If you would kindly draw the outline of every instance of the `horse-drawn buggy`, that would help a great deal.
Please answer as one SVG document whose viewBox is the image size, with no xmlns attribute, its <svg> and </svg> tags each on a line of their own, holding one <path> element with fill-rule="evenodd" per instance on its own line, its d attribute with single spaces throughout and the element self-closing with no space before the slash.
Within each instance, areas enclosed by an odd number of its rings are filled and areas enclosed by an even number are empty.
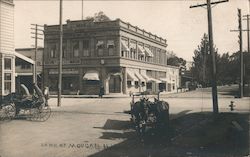
<svg viewBox="0 0 250 157">
<path fill-rule="evenodd" d="M 20 92 L 15 93 L 11 93 L 3 97 L 0 107 L 0 119 L 3 120 L 9 119 L 8 120 L 15 118 L 24 117 L 30 120 L 35 121 L 45 121 L 50 117 L 51 113 L 51 108 L 49 107 L 47 97 L 46 98 L 40 89 L 36 84 L 33 84 L 33 92 L 32 96 L 29 92 L 29 91 L 25 85 L 21 84 L 21 88 Z"/>
<path fill-rule="evenodd" d="M 132 96 L 132 100 L 130 104 L 131 106 L 131 119 L 135 126 L 135 128 L 141 140 L 144 140 L 147 130 L 151 129 L 155 129 L 158 133 L 166 134 L 168 130 L 169 124 L 169 105 L 166 101 L 162 101 L 159 99 L 160 91 L 158 94 L 158 98 L 154 98 L 154 102 L 150 101 L 146 94 L 146 92 L 141 92 L 143 93 L 133 93 Z M 140 100 L 139 101 L 135 101 L 136 96 L 140 96 Z"/>
</svg>

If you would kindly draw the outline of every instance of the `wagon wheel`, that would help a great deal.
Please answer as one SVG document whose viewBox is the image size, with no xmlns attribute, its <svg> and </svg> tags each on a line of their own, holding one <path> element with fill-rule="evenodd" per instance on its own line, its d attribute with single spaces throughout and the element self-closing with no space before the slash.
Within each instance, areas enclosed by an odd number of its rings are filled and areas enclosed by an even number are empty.
<svg viewBox="0 0 250 157">
<path fill-rule="evenodd" d="M 1 121 L 5 120 L 9 120 L 13 119 L 16 115 L 16 110 L 15 105 L 14 103 L 11 103 L 7 104 L 3 106 L 2 107 L 0 110 L 0 119 Z"/>
<path fill-rule="evenodd" d="M 47 118 L 48 120 L 51 114 L 51 108 L 48 106 L 41 106 L 37 108 L 33 107 L 35 108 L 31 108 L 30 113 L 31 113 L 30 120 L 32 121 L 43 122 L 47 120 Z"/>
</svg>

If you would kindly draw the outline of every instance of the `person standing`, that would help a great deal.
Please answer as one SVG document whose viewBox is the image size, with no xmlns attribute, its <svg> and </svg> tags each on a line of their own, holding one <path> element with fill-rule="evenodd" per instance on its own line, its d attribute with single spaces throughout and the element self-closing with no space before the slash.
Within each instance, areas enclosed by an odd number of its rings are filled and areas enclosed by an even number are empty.
<svg viewBox="0 0 250 157">
<path fill-rule="evenodd" d="M 99 93 L 99 97 L 102 98 L 104 94 L 104 87 L 105 86 L 101 85 Z"/>
</svg>

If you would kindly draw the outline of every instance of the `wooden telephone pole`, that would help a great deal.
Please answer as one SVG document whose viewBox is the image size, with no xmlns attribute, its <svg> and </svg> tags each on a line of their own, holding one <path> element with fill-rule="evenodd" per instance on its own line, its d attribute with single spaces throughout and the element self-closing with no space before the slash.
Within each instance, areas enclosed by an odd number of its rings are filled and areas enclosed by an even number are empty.
<svg viewBox="0 0 250 157">
<path fill-rule="evenodd" d="M 61 94 L 62 90 L 61 92 L 62 88 L 61 90 L 62 86 L 62 50 L 63 34 L 62 18 L 62 1 L 64 0 L 60 0 L 60 5 L 59 18 L 60 30 L 59 34 L 60 38 L 59 47 L 59 58 L 58 62 L 59 60 L 58 69 L 58 101 L 57 105 L 58 107 L 61 106 Z"/>
<path fill-rule="evenodd" d="M 32 28 L 30 29 L 35 32 L 31 32 L 32 35 L 35 35 L 31 37 L 35 39 L 35 46 L 34 44 L 35 50 L 35 56 L 34 58 L 35 62 L 33 66 L 33 83 L 36 83 L 37 85 L 37 54 L 38 44 L 38 40 L 43 40 L 43 38 L 39 37 L 44 35 L 42 34 L 44 30 L 40 29 L 44 27 L 43 26 L 36 24 L 31 24 Z M 39 27 L 41 28 L 38 28 Z"/>
<path fill-rule="evenodd" d="M 211 3 L 211 1 L 209 0 L 207 0 L 207 3 L 193 6 L 190 6 L 190 8 L 200 7 L 207 6 L 207 10 L 208 24 L 209 44 L 209 48 L 212 59 L 212 89 L 213 107 L 213 113 L 216 114 L 219 112 L 218 105 L 217 87 L 216 69 L 216 55 L 214 51 L 213 36 L 212 18 L 212 15 L 211 4 L 219 4 L 219 3 L 228 2 L 228 0 L 225 0 L 213 2 Z"/>
<path fill-rule="evenodd" d="M 239 32 L 239 42 L 238 40 L 239 44 L 240 60 L 240 67 L 241 71 L 240 76 L 240 84 L 239 89 L 240 93 L 239 97 L 243 97 L 244 95 L 244 89 L 243 91 L 244 85 L 244 69 L 243 52 L 243 48 L 242 48 L 243 46 L 242 33 L 246 31 L 248 32 L 248 52 L 250 51 L 249 40 L 250 40 L 249 37 L 249 15 L 245 15 L 246 18 L 247 16 L 247 30 L 243 30 L 242 27 L 242 20 L 241 9 L 238 9 L 238 21 L 239 25 L 238 26 L 238 30 L 229 30 L 232 32 Z"/>
</svg>

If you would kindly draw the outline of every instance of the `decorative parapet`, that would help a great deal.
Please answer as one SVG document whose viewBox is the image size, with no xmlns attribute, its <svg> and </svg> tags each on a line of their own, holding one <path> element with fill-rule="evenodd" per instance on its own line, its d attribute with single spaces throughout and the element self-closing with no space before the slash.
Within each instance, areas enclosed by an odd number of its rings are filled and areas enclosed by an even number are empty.
<svg viewBox="0 0 250 157">
<path fill-rule="evenodd" d="M 66 24 L 63 25 L 63 29 L 66 30 L 72 30 L 85 29 L 85 28 L 90 29 L 94 29 L 111 28 L 119 28 L 121 27 L 129 30 L 133 32 L 137 33 L 146 37 L 157 41 L 164 44 L 167 44 L 167 40 L 162 38 L 163 37 L 158 37 L 158 36 L 139 28 L 136 26 L 134 26 L 119 19 L 117 19 L 113 21 L 95 22 L 92 20 L 84 20 L 72 21 L 68 20 L 67 19 Z M 47 26 L 46 24 L 44 28 L 46 33 L 46 31 L 54 31 L 59 30 L 59 25 L 53 25 Z"/>
<path fill-rule="evenodd" d="M 167 44 L 167 40 L 162 38 L 163 37 L 158 37 L 158 36 L 153 34 L 150 32 L 148 32 L 143 29 L 141 29 L 136 26 L 134 26 L 129 23 L 127 23 L 119 19 L 115 20 L 118 21 L 120 26 L 124 28 L 128 29 L 142 35 L 158 41 L 162 43 Z"/>
</svg>

